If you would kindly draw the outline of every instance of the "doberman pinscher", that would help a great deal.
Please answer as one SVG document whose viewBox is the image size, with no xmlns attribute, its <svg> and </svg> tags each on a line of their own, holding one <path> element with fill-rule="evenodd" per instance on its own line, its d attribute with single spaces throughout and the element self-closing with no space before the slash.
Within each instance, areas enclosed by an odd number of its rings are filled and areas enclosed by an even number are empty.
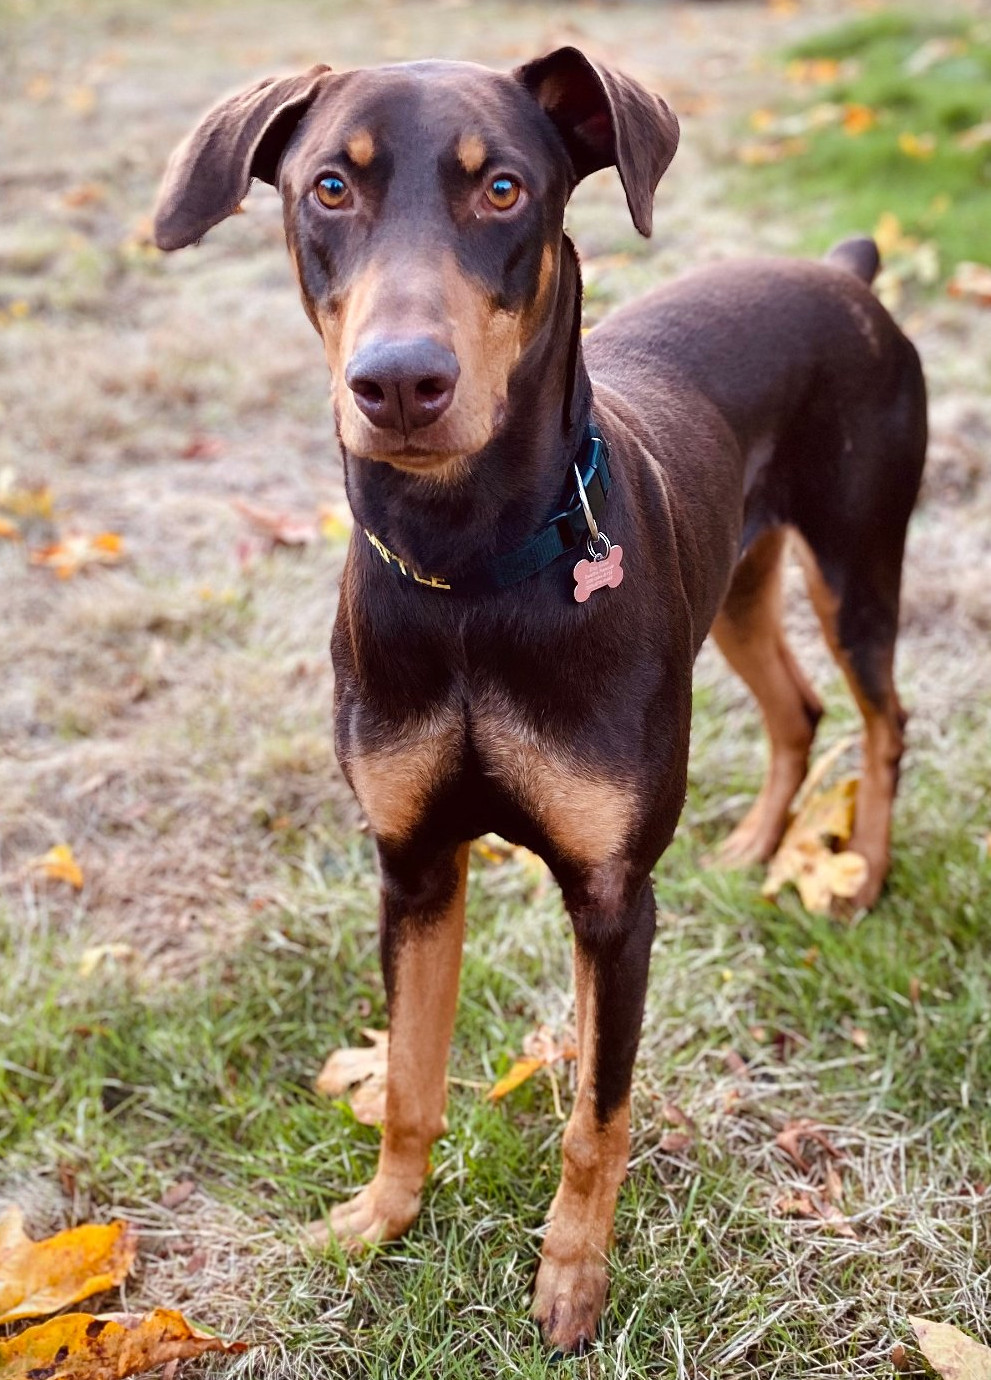
<svg viewBox="0 0 991 1380">
<path fill-rule="evenodd" d="M 769 774 L 756 803 L 722 850 L 736 864 L 769 858 L 804 774 L 821 706 L 786 647 L 781 622 L 782 559 L 788 539 L 801 551 L 816 612 L 865 719 L 864 764 L 851 846 L 868 864 L 855 906 L 870 906 L 884 882 L 904 720 L 892 676 L 904 539 L 927 443 L 925 389 L 917 354 L 869 289 L 878 261 L 873 240 L 844 241 L 824 262 L 740 260 L 698 271 L 619 310 L 583 340 L 579 262 L 562 222 L 575 183 L 608 164 L 617 167 L 636 229 L 650 233 L 654 189 L 677 149 L 678 123 L 664 101 L 566 47 L 508 73 L 439 60 L 336 74 L 326 67 L 257 84 L 214 107 L 171 158 L 157 209 L 154 234 L 164 250 L 188 245 L 237 208 L 255 177 L 277 186 L 305 311 L 323 340 L 354 525 L 333 639 L 337 754 L 375 836 L 381 868 L 381 948 L 390 1023 L 386 1116 L 379 1165 L 371 1184 L 331 1214 L 332 1231 L 349 1243 L 399 1237 L 418 1213 L 433 1140 L 445 1130 L 446 1062 L 456 1007 L 469 840 L 491 830 L 540 854 L 558 880 L 573 926 L 579 1062 L 578 1089 L 536 1282 L 534 1311 L 556 1349 L 580 1349 L 593 1334 L 604 1303 L 613 1212 L 628 1160 L 631 1084 L 656 919 L 650 872 L 672 837 L 685 796 L 693 661 L 708 630 L 758 699 L 771 741 Z"/>
</svg>

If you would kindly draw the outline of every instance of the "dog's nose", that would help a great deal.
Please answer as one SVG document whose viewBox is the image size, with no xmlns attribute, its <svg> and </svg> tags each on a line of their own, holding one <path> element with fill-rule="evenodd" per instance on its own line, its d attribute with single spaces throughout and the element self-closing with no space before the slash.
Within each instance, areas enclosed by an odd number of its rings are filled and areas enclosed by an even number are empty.
<svg viewBox="0 0 991 1380">
<path fill-rule="evenodd" d="M 359 408 L 376 426 L 407 432 L 424 427 L 438 419 L 450 406 L 460 373 L 457 358 L 449 348 L 427 336 L 405 340 L 374 340 L 360 347 L 346 366 L 345 379 Z"/>
</svg>

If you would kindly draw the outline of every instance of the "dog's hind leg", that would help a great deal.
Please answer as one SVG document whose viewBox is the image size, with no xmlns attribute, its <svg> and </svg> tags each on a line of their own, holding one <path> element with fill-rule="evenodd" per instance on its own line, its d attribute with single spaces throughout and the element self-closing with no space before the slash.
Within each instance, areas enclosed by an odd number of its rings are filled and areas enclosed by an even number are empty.
<svg viewBox="0 0 991 1380">
<path fill-rule="evenodd" d="M 410 1225 L 419 1210 L 422 1187 L 428 1174 L 431 1145 L 445 1131 L 446 1067 L 455 1016 L 463 939 L 468 844 L 427 864 L 381 847 L 383 881 L 380 936 L 389 1012 L 389 1041 L 385 1123 L 377 1171 L 371 1182 L 353 1198 L 332 1210 L 330 1228 L 347 1245 L 395 1239 Z"/>
<path fill-rule="evenodd" d="M 854 826 L 848 848 L 864 857 L 868 865 L 868 877 L 845 911 L 871 907 L 879 895 L 890 864 L 891 821 L 907 717 L 899 701 L 893 675 L 901 561 L 901 544 L 886 562 L 878 559 L 878 542 L 859 547 L 864 556 L 849 562 L 828 580 L 813 553 L 803 544 L 798 545 L 810 595 L 828 644 L 848 684 L 864 720 L 862 772 L 856 796 Z"/>
<path fill-rule="evenodd" d="M 782 566 L 787 537 L 786 529 L 778 526 L 761 534 L 751 545 L 737 567 L 729 592 L 712 628 L 713 637 L 728 662 L 750 688 L 761 709 L 770 742 L 770 759 L 766 778 L 754 805 L 717 851 L 714 861 L 727 867 L 767 861 L 776 849 L 786 826 L 789 807 L 806 774 L 809 752 L 823 707 L 796 662 L 784 638 L 781 618 L 782 598 Z"/>
</svg>

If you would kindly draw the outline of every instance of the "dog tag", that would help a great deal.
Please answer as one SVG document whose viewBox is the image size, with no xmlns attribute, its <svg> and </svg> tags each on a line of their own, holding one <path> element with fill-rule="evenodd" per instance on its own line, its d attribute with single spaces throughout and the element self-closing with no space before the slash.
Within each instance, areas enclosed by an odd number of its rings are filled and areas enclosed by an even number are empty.
<svg viewBox="0 0 991 1380">
<path fill-rule="evenodd" d="M 624 574 L 622 567 L 623 548 L 619 546 L 612 546 L 607 555 L 592 560 L 584 559 L 578 562 L 573 571 L 575 582 L 574 599 L 580 603 L 585 602 L 594 591 L 605 586 L 616 588 L 622 582 Z"/>
</svg>

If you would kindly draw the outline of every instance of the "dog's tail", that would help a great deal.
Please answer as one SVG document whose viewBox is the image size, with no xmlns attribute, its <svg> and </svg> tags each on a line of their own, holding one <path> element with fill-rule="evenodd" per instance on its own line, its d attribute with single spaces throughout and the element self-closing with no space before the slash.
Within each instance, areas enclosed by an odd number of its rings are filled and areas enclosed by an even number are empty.
<svg viewBox="0 0 991 1380">
<path fill-rule="evenodd" d="M 868 285 L 872 283 L 880 266 L 880 253 L 874 239 L 867 236 L 857 236 L 845 239 L 830 249 L 826 256 L 826 261 L 855 275 Z"/>
</svg>

